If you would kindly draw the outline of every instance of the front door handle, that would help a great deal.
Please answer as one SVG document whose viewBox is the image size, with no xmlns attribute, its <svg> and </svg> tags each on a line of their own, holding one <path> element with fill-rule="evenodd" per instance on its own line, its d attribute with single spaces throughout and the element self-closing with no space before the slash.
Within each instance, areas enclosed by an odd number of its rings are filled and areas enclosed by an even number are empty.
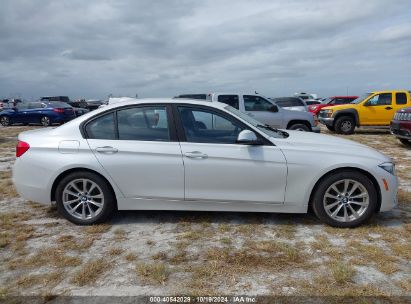
<svg viewBox="0 0 411 304">
<path fill-rule="evenodd" d="M 385 107 L 386 110 L 390 110 L 394 108 L 387 106 L 389 107 Z"/>
<path fill-rule="evenodd" d="M 107 154 L 113 154 L 118 152 L 118 149 L 114 148 L 110 146 L 105 146 L 101 147 L 97 147 L 96 150 L 97 152 Z"/>
<path fill-rule="evenodd" d="M 187 152 L 184 154 L 187 158 L 198 159 L 205 159 L 209 156 L 208 155 L 203 153 L 199 151 L 195 151 L 191 152 Z"/>
</svg>

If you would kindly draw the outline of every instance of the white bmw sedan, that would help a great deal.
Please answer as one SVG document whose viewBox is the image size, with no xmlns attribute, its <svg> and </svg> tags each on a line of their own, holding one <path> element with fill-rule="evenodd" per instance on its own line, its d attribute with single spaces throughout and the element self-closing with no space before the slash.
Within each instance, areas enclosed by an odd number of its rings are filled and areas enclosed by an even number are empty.
<svg viewBox="0 0 411 304">
<path fill-rule="evenodd" d="M 320 219 L 330 225 L 338 227 L 352 227 L 360 225 L 377 212 L 391 210 L 396 204 L 397 182 L 393 161 L 377 151 L 358 143 L 330 136 L 296 131 L 277 130 L 261 123 L 225 104 L 186 100 L 160 99 L 136 99 L 110 105 L 86 114 L 59 127 L 36 130 L 20 133 L 16 152 L 17 157 L 13 170 L 13 180 L 20 195 L 28 200 L 44 203 L 56 202 L 60 214 L 73 223 L 84 225 L 104 222 L 117 210 L 180 210 L 305 213 L 310 207 Z"/>
</svg>

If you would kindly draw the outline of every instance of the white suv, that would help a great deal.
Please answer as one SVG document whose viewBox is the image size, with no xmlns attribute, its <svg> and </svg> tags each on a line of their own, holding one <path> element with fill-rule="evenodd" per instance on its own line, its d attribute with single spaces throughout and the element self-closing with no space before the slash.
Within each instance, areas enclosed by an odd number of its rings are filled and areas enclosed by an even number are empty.
<svg viewBox="0 0 411 304">
<path fill-rule="evenodd" d="M 238 110 L 245 113 L 259 121 L 272 127 L 284 129 L 304 131 L 310 131 L 320 133 L 320 129 L 316 116 L 311 113 L 286 110 L 281 108 L 267 98 L 258 94 L 221 93 L 210 93 L 208 94 L 191 94 L 179 95 L 174 98 L 188 98 L 192 99 L 191 95 L 200 96 L 205 96 L 206 100 L 214 102 L 219 102 L 227 104 Z"/>
</svg>

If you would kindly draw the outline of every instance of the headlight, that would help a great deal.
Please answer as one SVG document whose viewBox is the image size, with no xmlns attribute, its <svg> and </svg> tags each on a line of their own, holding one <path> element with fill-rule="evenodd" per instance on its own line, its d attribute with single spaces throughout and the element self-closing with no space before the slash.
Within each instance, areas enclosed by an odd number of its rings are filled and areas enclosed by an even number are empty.
<svg viewBox="0 0 411 304">
<path fill-rule="evenodd" d="M 328 117 L 332 117 L 333 111 L 334 110 L 328 109 L 326 110 L 324 110 L 322 111 L 324 115 L 322 116 Z"/>
<path fill-rule="evenodd" d="M 383 169 L 393 175 L 395 175 L 395 164 L 391 162 L 385 162 L 387 163 L 380 164 L 379 167 Z"/>
</svg>

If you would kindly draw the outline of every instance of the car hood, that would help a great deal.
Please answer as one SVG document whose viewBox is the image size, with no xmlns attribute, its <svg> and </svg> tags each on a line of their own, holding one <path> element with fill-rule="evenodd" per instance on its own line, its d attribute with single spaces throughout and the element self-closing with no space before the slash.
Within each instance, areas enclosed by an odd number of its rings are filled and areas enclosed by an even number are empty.
<svg viewBox="0 0 411 304">
<path fill-rule="evenodd" d="M 341 105 L 327 106 L 322 108 L 321 110 L 333 109 L 331 110 L 335 111 L 349 109 L 357 108 L 355 107 L 358 105 L 354 104 L 343 104 L 345 105 Z"/>
<path fill-rule="evenodd" d="M 289 149 L 293 149 L 304 150 L 312 152 L 318 152 L 318 156 L 321 157 L 321 153 L 334 153 L 338 158 L 338 155 L 349 155 L 375 159 L 382 163 L 392 161 L 389 157 L 370 147 L 357 142 L 330 135 L 320 134 L 309 132 L 283 130 L 289 133 L 289 137 L 282 139 L 272 138 L 272 141 L 281 149 L 285 151 Z"/>
</svg>

